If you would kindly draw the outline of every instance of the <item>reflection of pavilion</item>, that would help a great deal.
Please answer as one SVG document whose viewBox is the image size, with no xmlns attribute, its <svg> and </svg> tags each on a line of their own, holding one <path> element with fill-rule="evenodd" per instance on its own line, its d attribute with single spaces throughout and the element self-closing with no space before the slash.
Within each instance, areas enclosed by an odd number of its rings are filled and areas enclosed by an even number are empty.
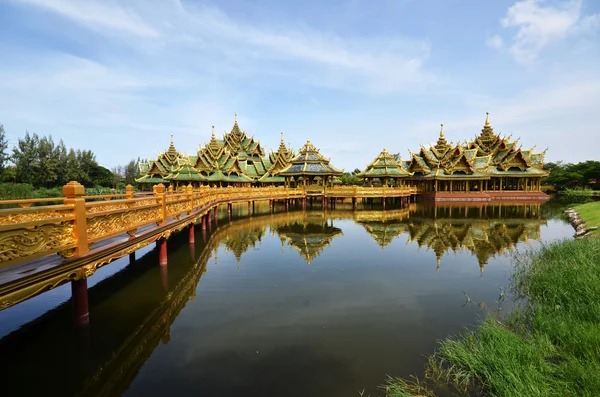
<svg viewBox="0 0 600 397">
<path fill-rule="evenodd" d="M 451 250 L 455 252 L 462 250 L 469 251 L 478 258 L 478 262 L 482 272 L 490 257 L 504 254 L 508 251 L 512 252 L 515 246 L 520 242 L 527 242 L 531 239 L 540 241 L 540 225 L 546 224 L 545 220 L 537 219 L 518 219 L 496 220 L 474 219 L 419 219 L 408 223 L 409 240 L 417 243 L 419 247 L 424 246 L 432 249 L 436 254 L 438 269 L 442 256 Z"/>
<path fill-rule="evenodd" d="M 329 226 L 326 219 L 321 223 L 314 223 L 309 221 L 303 222 L 296 222 L 286 225 L 278 227 L 276 230 L 280 237 L 282 242 L 287 241 L 290 246 L 296 249 L 303 258 L 310 264 L 312 260 L 318 256 L 325 247 L 329 246 L 331 241 L 336 237 L 343 234 L 341 229 L 334 227 L 332 222 Z"/>
<path fill-rule="evenodd" d="M 189 270 L 180 278 L 162 301 L 130 332 L 128 337 L 113 349 L 113 356 L 97 368 L 96 372 L 87 378 L 82 395 L 120 395 L 128 388 L 140 369 L 160 343 L 168 343 L 170 327 L 188 301 L 195 298 L 196 288 L 207 268 L 207 263 L 213 254 L 222 244 L 239 259 L 243 253 L 260 243 L 268 228 L 297 250 L 304 259 L 309 263 L 327 247 L 334 238 L 343 234 L 339 228 L 333 226 L 333 219 L 353 219 L 364 227 L 383 248 L 396 236 L 407 232 L 409 240 L 432 249 L 435 253 L 439 263 L 443 255 L 450 251 L 467 250 L 477 257 L 482 270 L 489 258 L 512 249 L 517 243 L 540 239 L 540 225 L 546 224 L 545 220 L 514 218 L 509 219 L 443 218 L 433 219 L 426 216 L 409 218 L 404 210 L 383 212 L 379 211 L 335 211 L 330 213 L 292 212 L 247 218 L 222 225 L 211 234 L 204 248 Z M 45 333 L 44 320 L 33 325 L 40 334 Z M 33 332 L 25 328 L 23 332 L 23 338 L 29 338 Z M 130 293 L 135 294 L 136 288 L 132 288 Z M 110 308 L 109 304 L 99 308 Z"/>
</svg>

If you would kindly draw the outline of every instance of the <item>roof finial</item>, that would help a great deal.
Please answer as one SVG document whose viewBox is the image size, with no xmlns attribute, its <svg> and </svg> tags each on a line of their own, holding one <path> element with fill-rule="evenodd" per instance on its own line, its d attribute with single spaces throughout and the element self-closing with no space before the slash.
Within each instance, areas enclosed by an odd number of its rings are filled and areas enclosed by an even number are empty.
<svg viewBox="0 0 600 397">
<path fill-rule="evenodd" d="M 282 130 L 280 133 L 281 139 L 282 144 L 284 141 L 284 134 Z"/>
<path fill-rule="evenodd" d="M 213 139 L 214 137 L 215 139 L 214 125 L 212 125 L 212 135 L 211 133 Z"/>
<path fill-rule="evenodd" d="M 444 137 L 444 132 L 443 128 L 444 124 L 443 123 L 441 124 L 440 137 Z"/>
<path fill-rule="evenodd" d="M 235 119 L 234 123 L 235 122 L 236 125 L 237 123 L 237 113 L 235 113 L 235 117 L 234 115 Z"/>
<path fill-rule="evenodd" d="M 486 117 L 485 126 L 490 126 L 489 113 L 490 112 L 486 112 Z"/>
<path fill-rule="evenodd" d="M 175 143 L 174 142 L 174 137 L 172 133 L 171 135 L 171 144 Z"/>
</svg>

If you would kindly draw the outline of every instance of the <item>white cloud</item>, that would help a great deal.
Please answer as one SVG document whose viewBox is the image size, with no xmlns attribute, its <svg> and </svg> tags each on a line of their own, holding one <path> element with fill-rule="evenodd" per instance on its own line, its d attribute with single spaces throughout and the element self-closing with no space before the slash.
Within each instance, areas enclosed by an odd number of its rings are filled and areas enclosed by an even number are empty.
<svg viewBox="0 0 600 397">
<path fill-rule="evenodd" d="M 498 35 L 495 35 L 487 39 L 486 44 L 490 47 L 497 50 L 501 49 L 504 47 L 504 43 L 502 37 Z"/>
<path fill-rule="evenodd" d="M 140 37 L 155 38 L 160 35 L 157 30 L 142 21 L 140 17 L 134 12 L 123 8 L 111 0 L 104 0 L 100 2 L 93 0 L 74 1 L 66 0 L 20 0 L 21 2 L 48 9 L 54 12 L 94 29 L 109 29 L 132 34 Z"/>
<path fill-rule="evenodd" d="M 500 22 L 504 28 L 516 28 L 517 32 L 512 38 L 512 43 L 508 50 L 518 63 L 530 63 L 536 60 L 543 49 L 552 43 L 564 39 L 570 35 L 590 33 L 597 29 L 600 24 L 600 15 L 596 14 L 582 17 L 581 12 L 582 0 L 568 0 L 555 5 L 546 4 L 545 0 L 523 0 L 517 2 L 509 8 L 506 15 Z M 491 43 L 488 39 L 488 43 L 493 46 L 500 41 L 494 39 Z"/>
<path fill-rule="evenodd" d="M 313 85 L 371 93 L 384 93 L 410 90 L 436 81 L 435 76 L 425 71 L 424 66 L 430 51 L 430 44 L 424 40 L 410 40 L 397 36 L 361 38 L 343 37 L 320 32 L 305 26 L 283 25 L 272 24 L 268 26 L 251 24 L 241 20 L 233 20 L 218 9 L 205 6 L 189 4 L 184 5 L 178 0 L 155 2 L 149 8 L 146 2 L 131 1 L 126 3 L 130 8 L 125 8 L 113 1 L 80 0 L 59 0 L 50 2 L 42 0 L 22 0 L 30 4 L 50 10 L 94 30 L 102 30 L 109 34 L 118 33 L 115 37 L 131 44 L 134 49 L 146 51 L 155 55 L 173 51 L 186 52 L 187 61 L 193 66 L 194 61 L 206 63 L 206 59 L 194 55 L 200 52 L 211 57 L 211 63 L 217 69 L 245 75 L 267 73 L 271 75 L 288 76 Z M 129 33 L 131 37 L 126 37 L 123 33 Z"/>
</svg>

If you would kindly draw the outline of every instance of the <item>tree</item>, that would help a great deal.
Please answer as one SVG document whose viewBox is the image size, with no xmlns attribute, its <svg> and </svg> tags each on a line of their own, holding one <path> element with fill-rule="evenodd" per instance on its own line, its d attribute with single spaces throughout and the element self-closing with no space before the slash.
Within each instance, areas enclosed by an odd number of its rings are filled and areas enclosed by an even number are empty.
<svg viewBox="0 0 600 397">
<path fill-rule="evenodd" d="M 138 160 L 133 159 L 124 167 L 124 181 L 123 181 L 127 186 L 127 184 L 136 185 L 135 179 L 139 171 L 138 172 L 139 166 L 139 157 Z"/>
<path fill-rule="evenodd" d="M 17 144 L 13 149 L 12 161 L 15 165 L 16 171 L 16 182 L 27 183 L 36 186 L 36 179 L 40 172 L 38 150 L 39 138 L 35 132 L 32 136 L 27 131 L 23 139 L 19 139 Z"/>
<path fill-rule="evenodd" d="M 2 124 L 0 124 L 0 174 L 4 173 L 7 161 L 11 158 L 8 152 L 8 141 L 6 137 L 4 128 Z"/>
<path fill-rule="evenodd" d="M 352 175 L 356 175 L 360 173 L 361 171 L 360 169 L 356 168 L 355 169 L 352 173 Z"/>
</svg>

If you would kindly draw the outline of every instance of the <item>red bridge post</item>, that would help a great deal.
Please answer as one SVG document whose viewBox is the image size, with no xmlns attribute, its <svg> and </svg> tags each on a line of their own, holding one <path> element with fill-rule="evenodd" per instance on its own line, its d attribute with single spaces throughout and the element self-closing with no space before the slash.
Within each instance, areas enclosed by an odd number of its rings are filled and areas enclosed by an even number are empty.
<svg viewBox="0 0 600 397">
<path fill-rule="evenodd" d="M 87 281 L 86 277 L 78 280 L 74 280 L 71 282 L 72 296 L 72 305 L 74 326 L 78 328 L 89 324 L 89 315 L 88 300 Z"/>
</svg>

